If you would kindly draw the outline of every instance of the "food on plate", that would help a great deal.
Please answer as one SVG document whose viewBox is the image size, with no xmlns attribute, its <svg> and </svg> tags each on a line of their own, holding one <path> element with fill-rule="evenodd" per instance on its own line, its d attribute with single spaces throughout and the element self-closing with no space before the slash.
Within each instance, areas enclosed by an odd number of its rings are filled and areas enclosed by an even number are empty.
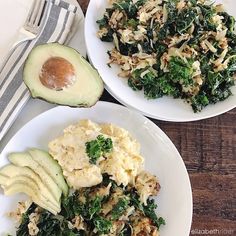
<svg viewBox="0 0 236 236">
<path fill-rule="evenodd" d="M 160 190 L 160 185 L 157 177 L 144 170 L 144 159 L 140 153 L 140 145 L 127 130 L 112 124 L 99 124 L 86 119 L 65 128 L 62 135 L 49 142 L 48 146 L 50 155 L 44 151 L 35 148 L 23 153 L 13 153 L 8 157 L 12 164 L 5 165 L 0 171 L 0 184 L 3 188 L 5 193 L 12 193 L 24 192 L 31 197 L 32 202 L 21 202 L 15 212 L 10 212 L 9 216 L 16 218 L 19 222 L 16 233 L 17 236 L 29 235 L 34 236 L 65 236 L 72 235 L 87 236 L 91 235 L 124 236 L 137 236 L 142 235 L 159 236 L 160 226 L 165 224 L 165 219 L 157 216 L 156 211 L 157 206 L 151 197 L 156 196 Z M 61 191 L 66 190 L 59 200 L 53 193 L 52 189 L 48 184 L 45 173 L 51 178 Z M 69 194 L 64 182 L 63 174 L 70 188 Z M 14 183 L 17 190 L 8 190 Z"/>
<path fill-rule="evenodd" d="M 102 182 L 102 173 L 108 173 L 111 177 L 118 185 L 122 184 L 126 186 L 134 183 L 135 177 L 140 171 L 142 169 L 144 160 L 140 153 L 140 146 L 137 140 L 133 139 L 127 130 L 124 129 L 111 124 L 97 124 L 89 120 L 82 120 L 78 123 L 70 126 L 64 129 L 64 133 L 60 136 L 49 143 L 49 152 L 58 162 L 62 169 L 68 185 L 76 189 L 83 187 L 90 187 Z"/>
<path fill-rule="evenodd" d="M 36 46 L 30 53 L 25 63 L 23 74 L 23 78 L 33 97 L 41 98 L 49 102 L 64 105 L 75 107 L 89 107 L 95 104 L 99 99 L 104 89 L 103 82 L 98 73 L 77 51 L 72 48 L 56 43 L 49 43 Z"/>
<path fill-rule="evenodd" d="M 226 99 L 232 94 L 231 87 L 235 85 L 236 57 L 236 46 L 235 19 L 225 11 L 222 4 L 215 5 L 211 2 L 203 0 L 193 0 L 189 1 L 183 0 L 134 0 L 113 0 L 111 6 L 107 8 L 103 17 L 97 21 L 99 28 L 97 35 L 102 41 L 109 42 L 113 42 L 114 48 L 108 51 L 110 60 L 107 65 L 115 64 L 119 65 L 121 70 L 118 76 L 126 78 L 129 86 L 134 90 L 143 90 L 145 97 L 149 99 L 155 99 L 165 95 L 183 99 L 190 103 L 194 112 L 199 112 L 208 105 L 217 103 Z"/>
<path fill-rule="evenodd" d="M 60 212 L 60 201 L 57 201 L 51 193 L 49 188 L 45 187 L 45 183 L 41 179 L 34 171 L 29 168 L 25 167 L 21 167 L 10 164 L 1 169 L 0 174 L 1 178 L 0 183 L 4 190 L 4 195 L 12 195 L 21 192 L 25 193 L 31 197 L 34 202 L 48 210 L 54 214 Z"/>
<path fill-rule="evenodd" d="M 65 196 L 68 195 L 68 186 L 65 181 L 62 172 L 61 168 L 55 160 L 46 152 L 42 150 L 36 148 L 32 148 L 27 150 L 27 152 L 25 152 L 11 153 L 8 157 L 11 163 L 15 164 L 16 165 L 24 167 L 28 167 L 32 169 L 39 175 L 41 175 L 41 179 L 42 178 L 46 180 L 45 182 L 52 183 L 56 183 L 56 189 L 60 189 L 58 190 L 61 194 L 61 190 Z"/>
<path fill-rule="evenodd" d="M 61 199 L 62 191 L 66 197 L 68 193 L 68 187 L 64 179 L 61 168 L 55 160 L 47 153 L 39 149 L 33 148 L 35 149 L 30 149 L 26 152 L 11 153 L 8 158 L 11 163 L 5 166 L 0 169 L 0 184 L 4 190 L 5 195 L 11 195 L 17 193 L 23 192 L 30 196 L 35 203 L 40 206 L 47 210 L 55 215 L 61 211 Z"/>
<path fill-rule="evenodd" d="M 155 212 L 156 206 L 153 199 L 149 199 L 145 205 L 140 201 L 138 193 L 134 187 L 128 186 L 125 188 L 116 184 L 115 181 L 111 180 L 108 175 L 104 174 L 103 177 L 103 181 L 98 185 L 86 188 L 81 188 L 62 201 L 62 210 L 56 217 L 34 204 L 33 204 L 24 212 L 24 216 L 17 231 L 17 236 L 25 235 L 25 231 L 31 233 L 30 235 L 41 235 L 46 236 L 57 235 L 62 235 L 66 236 L 71 235 L 107 235 L 112 236 L 125 235 L 136 236 L 141 235 L 158 236 L 160 226 L 166 223 L 163 218 L 157 216 Z"/>
</svg>

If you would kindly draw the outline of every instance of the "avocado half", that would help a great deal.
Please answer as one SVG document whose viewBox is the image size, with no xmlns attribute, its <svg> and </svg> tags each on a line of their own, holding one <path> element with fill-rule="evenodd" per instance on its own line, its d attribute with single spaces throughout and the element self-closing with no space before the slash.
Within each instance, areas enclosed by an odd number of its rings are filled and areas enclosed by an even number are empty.
<svg viewBox="0 0 236 236">
<path fill-rule="evenodd" d="M 56 43 L 45 44 L 39 45 L 32 49 L 25 63 L 23 73 L 23 80 L 30 91 L 33 98 L 41 98 L 51 103 L 55 103 L 61 105 L 66 105 L 74 107 L 89 107 L 95 104 L 99 99 L 103 92 L 104 88 L 103 82 L 96 69 L 94 69 L 75 49 Z"/>
</svg>

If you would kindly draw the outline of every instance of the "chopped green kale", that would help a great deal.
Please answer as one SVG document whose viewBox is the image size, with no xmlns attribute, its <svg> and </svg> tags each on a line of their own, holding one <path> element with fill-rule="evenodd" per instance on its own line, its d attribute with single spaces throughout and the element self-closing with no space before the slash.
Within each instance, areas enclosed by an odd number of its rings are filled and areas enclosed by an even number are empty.
<svg viewBox="0 0 236 236">
<path fill-rule="evenodd" d="M 96 164 L 97 160 L 103 155 L 112 151 L 113 145 L 111 138 L 104 138 L 104 136 L 100 135 L 94 140 L 90 141 L 86 143 L 86 152 L 88 156 L 90 159 L 90 163 L 95 164 Z"/>
<path fill-rule="evenodd" d="M 101 208 L 102 198 L 97 196 L 95 198 L 90 201 L 88 205 L 88 209 L 89 219 L 92 219 L 95 214 L 98 214 L 101 210 Z"/>
<path fill-rule="evenodd" d="M 140 202 L 138 194 L 136 192 L 132 192 L 130 195 L 130 201 L 133 206 L 138 209 L 142 211 L 145 215 L 146 216 L 150 218 L 156 226 L 159 229 L 161 225 L 165 225 L 166 224 L 164 219 L 161 217 L 157 217 L 155 210 L 157 207 L 153 199 L 149 199 L 148 198 L 147 203 L 145 206 L 144 204 Z"/>
<path fill-rule="evenodd" d="M 109 233 L 112 226 L 112 222 L 108 220 L 103 217 L 99 216 L 97 216 L 97 217 L 93 219 L 93 222 L 96 228 L 100 235 L 101 234 L 105 234 Z"/>
<path fill-rule="evenodd" d="M 153 199 L 148 199 L 147 201 L 147 205 L 143 205 L 143 210 L 146 216 L 152 219 L 152 220 L 157 227 L 159 229 L 162 224 L 165 225 L 165 220 L 161 217 L 158 218 L 155 212 L 155 210 L 157 207 L 157 206 L 154 201 Z"/>
<path fill-rule="evenodd" d="M 122 198 L 120 199 L 119 199 L 118 203 L 114 206 L 111 213 L 112 217 L 112 220 L 118 220 L 123 214 L 128 207 L 129 205 L 129 199 L 127 198 Z"/>
</svg>

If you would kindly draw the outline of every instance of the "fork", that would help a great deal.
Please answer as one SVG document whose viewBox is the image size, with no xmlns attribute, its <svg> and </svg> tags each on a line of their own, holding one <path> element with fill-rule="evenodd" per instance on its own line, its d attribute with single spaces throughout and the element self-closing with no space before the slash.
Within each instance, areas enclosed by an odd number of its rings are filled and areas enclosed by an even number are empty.
<svg viewBox="0 0 236 236">
<path fill-rule="evenodd" d="M 16 48 L 21 44 L 26 41 L 32 40 L 37 37 L 40 33 L 46 20 L 47 13 L 49 9 L 49 4 L 51 0 L 34 0 L 25 22 L 23 26 L 20 28 L 19 33 L 15 42 L 4 59 L 2 64 L 0 68 L 0 75 Z"/>
</svg>

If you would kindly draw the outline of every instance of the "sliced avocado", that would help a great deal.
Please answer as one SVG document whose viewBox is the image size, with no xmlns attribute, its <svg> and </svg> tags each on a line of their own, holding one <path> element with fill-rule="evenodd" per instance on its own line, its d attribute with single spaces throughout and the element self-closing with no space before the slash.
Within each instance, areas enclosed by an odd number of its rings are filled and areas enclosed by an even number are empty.
<svg viewBox="0 0 236 236">
<path fill-rule="evenodd" d="M 61 167 L 59 165 L 56 160 L 54 160 L 52 156 L 48 155 L 50 154 L 42 150 L 34 148 L 32 148 L 28 150 L 33 160 L 35 161 L 42 166 L 45 170 L 53 179 L 62 190 L 63 193 L 66 197 L 68 194 L 68 186 L 65 181 L 64 176 L 63 176 Z"/>
<path fill-rule="evenodd" d="M 75 107 L 89 107 L 95 104 L 99 99 L 103 92 L 104 88 L 103 82 L 98 73 L 77 51 L 72 48 L 56 43 L 49 43 L 36 46 L 30 53 L 25 63 L 23 73 L 23 80 L 30 91 L 33 98 L 41 98 L 49 102 L 64 105 Z"/>
<path fill-rule="evenodd" d="M 11 186 L 21 183 L 26 185 L 32 189 L 35 195 L 37 195 L 45 205 L 46 208 L 44 209 L 49 209 L 58 212 L 60 212 L 60 205 L 58 204 L 52 203 L 48 198 L 43 195 L 43 191 L 37 185 L 35 181 L 27 176 L 15 176 L 7 181 L 5 185 L 2 185 L 4 192 Z M 31 195 L 28 196 L 31 197 Z"/>
<path fill-rule="evenodd" d="M 5 183 L 1 184 L 4 186 L 10 185 L 16 182 L 20 179 L 22 179 L 28 184 L 34 185 L 37 188 L 41 195 L 45 197 L 45 201 L 49 201 L 54 207 L 59 208 L 60 208 L 60 201 L 56 201 L 53 196 L 49 189 L 47 188 L 41 180 L 38 174 L 37 175 L 34 171 L 27 167 L 21 167 L 11 164 L 9 164 L 0 169 L 0 174 L 8 177 Z"/>
<path fill-rule="evenodd" d="M 29 153 L 23 153 L 11 153 L 8 157 L 9 161 L 18 166 L 24 167 L 28 167 L 33 170 L 33 171 L 39 175 L 42 181 L 50 190 L 54 198 L 57 202 L 60 202 L 62 191 L 54 181 L 50 175 L 46 172 L 44 168 L 35 161 L 34 161 Z"/>
<path fill-rule="evenodd" d="M 24 182 L 18 182 L 8 186 L 4 189 L 4 194 L 7 195 L 12 195 L 18 193 L 24 193 L 31 197 L 33 202 L 34 202 L 41 207 L 49 211 L 55 215 L 60 211 L 59 209 L 57 210 L 50 208 L 46 202 L 44 200 L 40 194 L 37 194 L 37 189 L 35 189 L 30 185 Z"/>
</svg>

